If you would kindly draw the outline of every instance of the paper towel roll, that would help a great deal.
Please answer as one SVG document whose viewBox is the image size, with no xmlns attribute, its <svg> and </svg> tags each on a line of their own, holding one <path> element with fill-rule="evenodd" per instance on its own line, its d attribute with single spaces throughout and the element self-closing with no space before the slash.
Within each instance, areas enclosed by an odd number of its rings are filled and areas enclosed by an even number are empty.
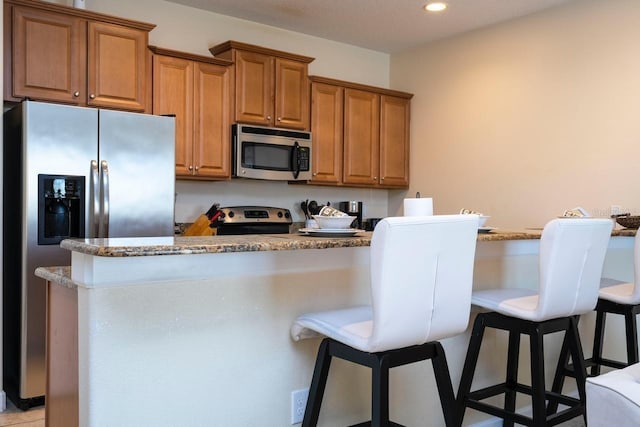
<svg viewBox="0 0 640 427">
<path fill-rule="evenodd" d="M 404 198 L 404 216 L 426 216 L 433 215 L 433 202 L 432 198 Z"/>
</svg>

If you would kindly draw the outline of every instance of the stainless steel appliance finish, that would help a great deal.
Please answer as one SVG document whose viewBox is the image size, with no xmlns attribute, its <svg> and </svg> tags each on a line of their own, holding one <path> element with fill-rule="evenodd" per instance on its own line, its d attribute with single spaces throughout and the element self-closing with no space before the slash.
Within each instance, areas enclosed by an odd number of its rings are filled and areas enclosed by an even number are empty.
<svg viewBox="0 0 640 427">
<path fill-rule="evenodd" d="M 232 128 L 232 173 L 233 177 L 269 180 L 284 180 L 288 181 L 307 180 L 312 178 L 311 168 L 312 142 L 311 133 L 307 132 L 239 124 L 234 124 Z"/>
<path fill-rule="evenodd" d="M 173 235 L 174 218 L 175 158 L 174 118 L 25 101 L 4 114 L 4 264 L 3 268 L 4 288 L 4 389 L 17 406 L 24 409 L 42 403 L 45 390 L 45 286 L 43 280 L 32 274 L 37 266 L 70 265 L 70 253 L 59 248 L 58 241 L 68 237 L 132 237 Z M 38 233 L 43 223 L 38 216 L 43 191 L 42 186 L 48 177 L 84 183 L 84 188 L 78 191 L 84 210 L 80 235 L 66 234 L 44 244 L 38 243 Z"/>
<path fill-rule="evenodd" d="M 345 201 L 339 203 L 339 208 L 342 212 L 346 213 L 351 216 L 355 216 L 357 218 L 352 222 L 352 227 L 359 229 L 363 229 L 362 213 L 363 215 L 363 202 L 359 201 Z"/>
<path fill-rule="evenodd" d="M 291 213 L 288 209 L 272 207 L 256 206 L 236 206 L 232 207 L 225 207 L 218 209 L 221 213 L 216 222 L 217 234 L 222 235 L 266 234 L 285 234 L 289 232 L 289 227 L 292 223 Z"/>
</svg>

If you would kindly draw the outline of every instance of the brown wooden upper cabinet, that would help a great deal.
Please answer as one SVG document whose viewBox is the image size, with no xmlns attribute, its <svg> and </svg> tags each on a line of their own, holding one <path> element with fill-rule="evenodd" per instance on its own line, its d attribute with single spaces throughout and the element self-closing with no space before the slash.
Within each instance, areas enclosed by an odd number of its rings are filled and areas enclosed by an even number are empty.
<svg viewBox="0 0 640 427">
<path fill-rule="evenodd" d="M 4 60 L 4 100 L 17 101 L 26 98 L 79 105 L 139 111 L 147 110 L 147 57 L 148 32 L 156 25 L 132 21 L 52 3 L 34 0 L 4 0 Z"/>
<path fill-rule="evenodd" d="M 409 184 L 409 157 L 410 101 L 412 94 L 315 76 L 309 77 L 312 83 L 311 122 L 313 140 L 312 163 L 313 167 L 311 183 L 360 187 L 383 188 L 406 188 Z"/>
<path fill-rule="evenodd" d="M 309 93 L 308 64 L 315 59 L 299 55 L 233 41 L 228 41 L 209 49 L 213 55 L 232 61 L 235 75 L 235 122 L 305 130 L 309 130 Z"/>
<path fill-rule="evenodd" d="M 343 148 L 343 117 L 344 87 L 320 82 L 311 82 L 311 120 L 312 144 L 312 176 L 311 183 L 340 184 L 342 180 Z"/>
<path fill-rule="evenodd" d="M 207 57 L 150 46 L 149 48 L 153 53 L 153 114 L 173 114 L 176 118 L 176 177 L 192 179 L 229 179 L 231 174 L 230 163 L 230 127 L 231 87 L 232 75 L 230 68 L 231 62 L 221 59 Z"/>
</svg>

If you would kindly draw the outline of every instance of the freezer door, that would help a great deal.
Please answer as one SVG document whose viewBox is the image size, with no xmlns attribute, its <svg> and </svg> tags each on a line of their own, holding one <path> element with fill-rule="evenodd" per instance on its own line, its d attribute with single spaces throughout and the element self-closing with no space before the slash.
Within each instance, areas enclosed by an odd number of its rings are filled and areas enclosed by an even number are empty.
<svg viewBox="0 0 640 427">
<path fill-rule="evenodd" d="M 43 266 L 70 265 L 70 251 L 60 249 L 58 245 L 38 245 L 38 174 L 85 176 L 85 182 L 89 183 L 90 160 L 97 157 L 97 125 L 98 115 L 96 110 L 67 106 L 25 101 L 22 106 L 22 160 L 19 169 L 23 178 L 5 182 L 5 186 L 18 185 L 21 180 L 23 184 L 22 217 L 21 224 L 13 227 L 22 227 L 22 236 L 15 240 L 22 240 L 21 257 L 21 272 L 14 277 L 20 277 L 22 289 L 21 315 L 22 333 L 21 340 L 20 391 L 21 399 L 44 395 L 45 390 L 45 287 L 44 280 L 33 275 L 36 267 Z M 85 207 L 88 202 L 88 191 L 85 191 Z M 89 224 L 89 218 L 85 211 L 85 224 Z M 16 283 L 5 283 L 4 286 L 14 286 Z M 13 144 L 19 141 L 4 141 Z M 5 210 L 12 207 L 5 205 Z"/>
<path fill-rule="evenodd" d="M 174 118 L 116 111 L 99 110 L 99 161 L 102 198 L 102 234 L 106 237 L 131 237 L 172 236 L 174 228 L 175 171 L 175 137 Z"/>
</svg>

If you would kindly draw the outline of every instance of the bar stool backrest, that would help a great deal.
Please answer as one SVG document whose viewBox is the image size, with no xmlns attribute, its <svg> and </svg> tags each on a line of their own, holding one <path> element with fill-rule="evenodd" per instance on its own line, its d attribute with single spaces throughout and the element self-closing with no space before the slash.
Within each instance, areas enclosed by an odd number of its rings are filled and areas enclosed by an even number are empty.
<svg viewBox="0 0 640 427">
<path fill-rule="evenodd" d="M 613 225 L 611 219 L 583 218 L 555 219 L 546 224 L 541 237 L 539 261 L 539 296 L 536 316 L 539 320 L 583 314 L 594 309 L 597 303 L 599 286 L 605 257 Z"/>
<path fill-rule="evenodd" d="M 632 301 L 640 303 L 640 230 L 637 231 L 634 243 L 634 286 L 632 294 Z"/>
<path fill-rule="evenodd" d="M 465 330 L 469 322 L 474 261 L 478 223 L 478 215 L 437 215 L 414 217 L 391 217 L 383 219 L 376 227 L 371 242 L 371 277 L 373 328 L 370 342 L 373 352 L 421 344 L 457 334 Z"/>
</svg>

